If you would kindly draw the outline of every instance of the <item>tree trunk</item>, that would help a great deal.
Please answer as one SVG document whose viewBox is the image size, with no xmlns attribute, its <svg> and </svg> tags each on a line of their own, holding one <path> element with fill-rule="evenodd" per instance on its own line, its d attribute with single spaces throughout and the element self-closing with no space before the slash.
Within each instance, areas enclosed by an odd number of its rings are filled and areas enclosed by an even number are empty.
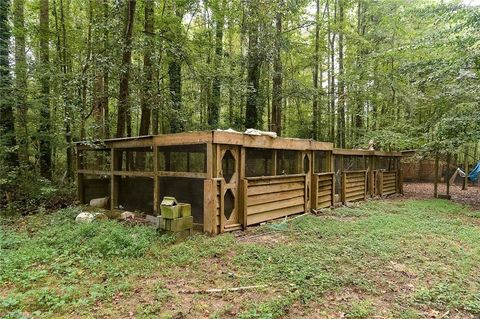
<svg viewBox="0 0 480 319">
<path fill-rule="evenodd" d="M 170 95 L 172 106 L 173 114 L 170 120 L 170 132 L 175 133 L 184 131 L 184 126 L 181 111 L 182 113 L 182 95 L 181 97 L 182 87 L 181 74 L 182 70 L 181 65 L 181 61 L 175 59 L 170 62 L 168 70 L 170 82 L 169 84 L 170 90 Z"/>
<path fill-rule="evenodd" d="M 152 58 L 153 41 L 154 27 L 154 5 L 153 0 L 146 0 L 145 5 L 145 17 L 144 26 L 146 41 L 143 60 L 144 74 L 144 82 L 142 88 L 143 91 L 141 100 L 142 104 L 141 109 L 141 117 L 139 133 L 140 136 L 144 135 L 148 135 L 149 131 L 151 115 L 151 110 L 153 102 L 152 100 L 153 84 L 153 73 L 151 60 Z"/>
<path fill-rule="evenodd" d="M 17 135 L 19 148 L 19 157 L 22 165 L 27 165 L 29 160 L 29 142 L 28 119 L 27 90 L 27 70 L 25 44 L 25 36 L 24 7 L 24 0 L 14 0 L 14 24 L 15 46 L 15 94 L 18 125 Z"/>
<path fill-rule="evenodd" d="M 344 64 L 344 22 L 344 0 L 338 0 L 338 21 L 339 25 L 338 44 L 338 68 L 339 72 L 338 77 L 338 113 L 337 132 L 338 136 L 337 143 L 338 147 L 344 148 L 346 139 L 345 136 L 345 94 Z"/>
<path fill-rule="evenodd" d="M 450 195 L 450 177 L 451 177 L 449 173 L 450 173 L 451 155 L 451 154 L 449 151 L 447 154 L 446 165 L 447 167 L 445 176 L 446 184 L 446 195 Z"/>
<path fill-rule="evenodd" d="M 129 103 L 129 84 L 131 63 L 132 45 L 132 36 L 134 24 L 134 20 L 136 1 L 134 0 L 129 0 L 127 4 L 124 30 L 123 43 L 122 65 L 121 70 L 120 77 L 119 90 L 118 107 L 117 126 L 116 137 L 123 137 L 125 134 L 125 125 L 127 125 L 127 135 L 131 137 L 131 119 Z"/>
<path fill-rule="evenodd" d="M 43 177 L 48 179 L 52 179 L 52 159 L 51 154 L 52 150 L 50 137 L 51 133 L 50 112 L 50 82 L 49 59 L 49 38 L 50 34 L 49 25 L 49 0 L 40 0 L 39 29 L 40 48 L 39 55 L 40 66 L 41 99 L 40 119 L 39 128 L 39 152 L 40 172 Z"/>
<path fill-rule="evenodd" d="M 108 65 L 103 65 L 103 99 L 102 103 L 103 111 L 103 126 L 102 126 L 104 138 L 110 138 L 110 130 L 109 107 L 109 69 Z M 104 31 L 103 54 L 105 61 L 108 61 L 109 53 L 109 37 L 107 24 L 109 20 L 109 4 L 108 0 L 103 0 L 103 17 Z"/>
<path fill-rule="evenodd" d="M 312 131 L 311 138 L 318 139 L 319 105 L 318 101 L 319 95 L 318 97 L 319 77 L 319 37 L 320 27 L 319 23 L 320 15 L 320 0 L 316 0 L 315 28 L 314 58 L 313 73 L 313 82 L 314 94 L 312 108 Z"/>
<path fill-rule="evenodd" d="M 335 139 L 335 32 L 331 31 L 330 15 L 329 17 L 329 25 L 328 27 L 330 51 L 330 88 L 329 86 L 330 92 L 330 126 L 330 139 L 333 143 Z M 335 24 L 336 16 L 336 4 L 334 0 L 334 6 L 333 19 Z"/>
<path fill-rule="evenodd" d="M 282 96 L 283 74 L 283 67 L 281 58 L 282 36 L 283 2 L 282 0 L 278 4 L 279 6 L 278 11 L 276 14 L 276 28 L 275 41 L 273 63 L 273 75 L 272 80 L 273 84 L 272 93 L 272 107 L 271 130 L 277 133 L 278 136 L 281 136 L 282 132 Z"/>
<path fill-rule="evenodd" d="M 259 52 L 259 28 L 258 21 L 251 21 L 248 30 L 248 41 L 247 72 L 247 94 L 245 116 L 245 128 L 258 128 L 259 118 L 258 110 L 260 78 L 260 72 L 262 64 Z M 254 0 L 250 9 L 250 14 L 252 15 L 256 12 L 257 8 Z"/>
<path fill-rule="evenodd" d="M 223 46 L 224 15 L 223 13 L 225 4 L 223 2 L 220 8 L 216 7 L 214 11 L 215 23 L 215 43 L 214 72 L 215 72 L 212 83 L 212 89 L 211 98 L 209 101 L 208 124 L 211 128 L 217 128 L 220 120 L 221 96 L 221 80 L 222 68 Z"/>
<path fill-rule="evenodd" d="M 184 117 L 182 113 L 183 109 L 182 102 L 182 62 L 181 58 L 178 53 L 171 55 L 171 61 L 168 66 L 169 82 L 171 105 L 172 112 L 170 118 L 170 132 L 173 133 L 183 132 L 185 129 L 184 123 L 186 119 L 182 118 Z M 179 24 L 179 29 L 182 26 L 181 22 L 183 17 L 183 13 L 179 12 L 181 11 L 177 7 L 176 12 L 177 23 Z"/>
<path fill-rule="evenodd" d="M 10 69 L 8 57 L 9 53 L 10 31 L 8 22 L 9 4 L 9 0 L 0 0 L 0 145 L 6 148 L 5 152 L 0 153 L 0 164 L 7 170 L 2 173 L 10 173 L 12 169 L 18 165 L 18 157 L 17 152 L 15 149 L 16 144 L 15 133 L 13 109 L 12 90 L 12 81 L 10 75 Z"/>
</svg>

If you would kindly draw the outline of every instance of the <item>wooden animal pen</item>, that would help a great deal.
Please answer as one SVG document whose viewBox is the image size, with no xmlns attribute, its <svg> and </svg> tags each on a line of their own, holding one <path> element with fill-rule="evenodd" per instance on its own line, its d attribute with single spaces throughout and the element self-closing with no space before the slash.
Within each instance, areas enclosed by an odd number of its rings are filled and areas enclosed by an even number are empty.
<svg viewBox="0 0 480 319">
<path fill-rule="evenodd" d="M 335 182 L 335 201 L 342 203 L 364 200 L 370 197 L 390 195 L 403 192 L 400 162 L 402 154 L 399 152 L 386 152 L 370 150 L 352 149 L 333 149 L 333 155 Z"/>
<path fill-rule="evenodd" d="M 220 131 L 207 131 L 103 140 L 94 142 L 76 142 L 77 161 L 78 198 L 83 203 L 88 203 L 92 198 L 110 197 L 110 209 L 140 210 L 148 214 L 159 215 L 161 199 L 165 196 L 173 196 L 179 201 L 191 204 L 195 226 L 199 229 L 214 234 L 241 229 L 266 221 L 315 209 L 334 206 L 337 175 L 333 164 L 341 155 L 342 159 L 340 196 L 343 202 L 364 199 L 370 194 L 369 177 L 375 167 L 375 180 L 382 181 L 373 191 L 381 195 L 392 192 L 392 176 L 395 176 L 395 192 L 400 191 L 399 166 L 384 168 L 384 161 L 375 161 L 377 156 L 397 158 L 393 153 L 378 154 L 373 151 L 341 150 L 333 149 L 333 144 L 311 140 L 285 138 Z M 343 160 L 353 154 L 362 156 L 364 165 L 359 162 L 353 166 Z"/>
</svg>

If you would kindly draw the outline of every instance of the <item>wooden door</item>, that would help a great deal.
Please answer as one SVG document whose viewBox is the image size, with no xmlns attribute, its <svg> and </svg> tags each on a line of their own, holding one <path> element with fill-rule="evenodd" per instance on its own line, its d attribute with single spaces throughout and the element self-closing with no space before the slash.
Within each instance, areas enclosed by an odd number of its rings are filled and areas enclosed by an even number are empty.
<svg viewBox="0 0 480 319">
<path fill-rule="evenodd" d="M 220 213 L 220 232 L 237 230 L 242 228 L 243 219 L 240 213 L 240 201 L 239 197 L 240 179 L 240 147 L 233 145 L 217 145 L 217 177 L 223 178 L 223 180 L 220 192 L 222 206 L 222 210 Z"/>
</svg>

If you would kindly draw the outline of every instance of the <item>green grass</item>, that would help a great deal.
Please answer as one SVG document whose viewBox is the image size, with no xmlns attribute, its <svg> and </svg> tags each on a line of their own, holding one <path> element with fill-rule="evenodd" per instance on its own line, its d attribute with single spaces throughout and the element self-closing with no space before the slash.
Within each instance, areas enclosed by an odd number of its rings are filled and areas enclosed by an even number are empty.
<svg viewBox="0 0 480 319">
<path fill-rule="evenodd" d="M 303 216 L 288 222 L 280 222 L 250 229 L 245 235 L 238 238 L 231 234 L 212 237 L 197 235 L 181 243 L 175 243 L 175 238 L 160 234 L 148 226 L 131 226 L 112 221 L 97 222 L 90 224 L 75 224 L 73 220 L 79 209 L 69 208 L 50 214 L 42 214 L 19 219 L 2 220 L 0 231 L 0 317 L 12 318 L 91 317 L 125 317 L 132 314 L 139 318 L 210 317 L 269 318 L 318 316 L 328 318 L 368 318 L 375 315 L 397 318 L 420 318 L 432 314 L 457 313 L 459 317 L 480 316 L 480 214 L 445 200 L 406 200 L 389 202 L 372 201 L 352 208 L 342 208 L 329 212 L 327 216 Z M 211 294 L 191 293 L 196 290 L 245 286 L 265 285 L 257 290 Z"/>
</svg>

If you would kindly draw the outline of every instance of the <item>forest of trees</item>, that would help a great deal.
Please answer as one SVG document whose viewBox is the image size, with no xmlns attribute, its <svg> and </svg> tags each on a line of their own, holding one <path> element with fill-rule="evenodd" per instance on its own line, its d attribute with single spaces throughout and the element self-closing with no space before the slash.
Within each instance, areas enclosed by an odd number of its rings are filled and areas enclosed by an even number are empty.
<svg viewBox="0 0 480 319">
<path fill-rule="evenodd" d="M 429 147 L 436 150 L 477 152 L 480 119 L 480 8 L 459 1 L 393 0 L 228 0 L 87 0 L 0 0 L 0 152 L 2 160 L 0 186 L 11 186 L 18 176 L 40 176 L 47 180 L 71 180 L 73 175 L 73 141 L 222 128 L 241 130 L 252 128 L 275 131 L 280 135 L 331 141 L 338 147 L 363 147 L 372 139 L 379 148 L 386 150 Z"/>
</svg>

